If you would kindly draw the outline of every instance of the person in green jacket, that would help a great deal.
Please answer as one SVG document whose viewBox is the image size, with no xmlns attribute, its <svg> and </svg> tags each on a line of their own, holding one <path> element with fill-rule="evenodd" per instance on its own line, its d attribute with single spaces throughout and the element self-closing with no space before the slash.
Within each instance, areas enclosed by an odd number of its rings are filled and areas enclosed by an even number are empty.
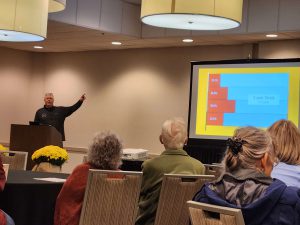
<svg viewBox="0 0 300 225">
<path fill-rule="evenodd" d="M 138 207 L 139 207 L 138 214 L 135 225 L 153 225 L 155 219 L 163 176 L 165 174 L 205 174 L 205 167 L 201 162 L 189 156 L 183 149 L 184 144 L 187 142 L 187 130 L 185 122 L 182 118 L 174 118 L 165 121 L 162 126 L 162 130 L 159 138 L 160 142 L 164 145 L 165 151 L 163 151 L 161 155 L 155 158 L 147 160 L 142 164 L 143 177 L 139 202 Z"/>
</svg>

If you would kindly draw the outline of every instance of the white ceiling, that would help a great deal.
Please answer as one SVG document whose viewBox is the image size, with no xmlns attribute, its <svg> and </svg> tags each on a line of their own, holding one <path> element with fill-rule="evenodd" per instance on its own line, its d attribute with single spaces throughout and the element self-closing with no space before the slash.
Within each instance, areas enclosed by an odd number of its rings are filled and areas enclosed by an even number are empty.
<svg viewBox="0 0 300 225">
<path fill-rule="evenodd" d="M 260 33 L 256 34 L 245 34 L 209 35 L 193 36 L 194 42 L 192 43 L 183 43 L 182 41 L 183 37 L 174 36 L 174 37 L 148 38 L 143 38 L 128 36 L 120 34 L 113 34 L 91 29 L 76 26 L 53 21 L 49 21 L 48 28 L 48 36 L 46 40 L 42 42 L 18 43 L 0 42 L 0 46 L 2 46 L 21 50 L 41 52 L 58 52 L 81 51 L 104 50 L 110 50 L 140 48 L 151 48 L 174 47 L 201 46 L 202 45 L 231 45 L 253 43 L 270 40 Z M 300 39 L 300 32 L 281 32 L 276 40 L 295 39 Z M 110 43 L 113 41 L 120 41 L 124 44 L 120 46 L 115 46 Z M 44 49 L 34 49 L 33 45 L 40 45 L 44 47 Z"/>
<path fill-rule="evenodd" d="M 66 9 L 63 12 L 51 15 L 48 24 L 47 38 L 45 41 L 32 43 L 20 43 L 0 42 L 0 46 L 28 51 L 47 52 L 85 51 L 115 49 L 147 48 L 178 47 L 210 45 L 229 45 L 236 44 L 255 43 L 270 40 L 264 36 L 268 33 L 274 32 L 279 35 L 276 40 L 296 39 L 300 38 L 300 1 L 290 0 L 244 0 L 243 19 L 242 25 L 237 29 L 229 31 L 196 32 L 157 28 L 148 26 L 142 25 L 140 21 L 140 4 L 141 0 L 125 0 L 121 1 L 117 0 L 68 0 Z M 182 38 L 193 38 L 195 42 L 187 44 L 182 42 Z M 111 41 L 120 41 L 124 44 L 120 46 L 112 46 Z M 45 49 L 34 49 L 33 45 L 41 45 Z M 116 7 L 116 2 L 120 2 L 120 6 Z M 101 6 L 101 10 L 96 9 Z"/>
</svg>

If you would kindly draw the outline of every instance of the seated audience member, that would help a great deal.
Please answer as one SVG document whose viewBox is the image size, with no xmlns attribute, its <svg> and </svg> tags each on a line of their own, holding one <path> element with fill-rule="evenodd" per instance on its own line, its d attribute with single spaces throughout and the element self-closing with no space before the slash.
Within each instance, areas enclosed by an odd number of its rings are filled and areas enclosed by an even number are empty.
<svg viewBox="0 0 300 225">
<path fill-rule="evenodd" d="M 200 202 L 216 205 L 234 208 L 239 208 L 242 210 L 244 219 L 246 225 L 300 225 L 300 193 L 298 188 L 292 187 L 287 187 L 282 181 L 270 178 L 270 175 L 273 168 L 274 158 L 273 142 L 269 134 L 265 131 L 252 127 L 244 127 L 236 130 L 233 137 L 227 140 L 228 147 L 223 161 L 225 165 L 225 173 L 221 178 L 214 182 L 205 184 L 199 192 L 195 195 L 194 200 Z"/>
<path fill-rule="evenodd" d="M 0 225 L 13 225 L 15 224 L 13 220 L 9 215 L 4 212 L 5 211 L 0 210 Z M 0 191 L 4 191 L 3 190 L 5 186 L 6 180 L 5 172 L 3 168 L 2 159 L 0 155 Z"/>
<path fill-rule="evenodd" d="M 56 203 L 54 221 L 54 225 L 78 225 L 79 223 L 80 215 L 84 197 L 85 189 L 87 183 L 88 173 L 89 169 L 117 170 L 121 164 L 122 145 L 120 140 L 115 134 L 108 132 L 98 133 L 94 138 L 93 141 L 88 150 L 88 157 L 87 162 L 80 165 L 75 168 L 64 184 L 57 198 Z"/>
<path fill-rule="evenodd" d="M 279 120 L 272 125 L 268 130 L 274 140 L 276 144 L 275 149 L 275 153 L 279 161 L 279 165 L 275 166 L 271 174 L 271 177 L 281 180 L 288 186 L 293 186 L 300 187 L 300 133 L 298 129 L 291 121 L 285 120 Z"/>
<path fill-rule="evenodd" d="M 187 130 L 185 122 L 180 118 L 175 118 L 165 121 L 163 124 L 161 134 L 159 137 L 161 144 L 163 144 L 165 149 L 160 156 L 153 159 L 147 160 L 142 164 L 143 177 L 139 202 L 139 210 L 137 219 L 135 225 L 150 225 L 154 224 L 159 197 L 163 176 L 165 174 L 204 174 L 205 170 L 204 165 L 199 161 L 189 156 L 183 149 L 183 147 L 187 140 Z"/>
</svg>

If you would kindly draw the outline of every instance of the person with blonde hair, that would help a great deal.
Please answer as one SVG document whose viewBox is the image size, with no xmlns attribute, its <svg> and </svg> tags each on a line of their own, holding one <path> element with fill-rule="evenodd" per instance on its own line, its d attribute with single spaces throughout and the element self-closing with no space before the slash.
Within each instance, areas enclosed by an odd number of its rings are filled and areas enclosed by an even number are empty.
<svg viewBox="0 0 300 225">
<path fill-rule="evenodd" d="M 217 180 L 213 182 L 205 184 L 195 196 L 193 201 L 228 207 L 241 209 L 243 214 L 244 220 L 246 225 L 300 225 L 300 190 L 295 187 L 288 187 L 281 181 L 270 177 L 275 159 L 274 146 L 271 136 L 268 132 L 252 127 L 245 127 L 236 130 L 233 137 L 227 140 L 227 149 L 223 161 L 225 168 L 224 174 Z"/>
<path fill-rule="evenodd" d="M 64 184 L 57 198 L 56 203 L 54 219 L 54 225 L 78 225 L 79 223 L 80 217 L 88 175 L 89 169 L 117 170 L 121 164 L 122 144 L 119 138 L 116 134 L 109 132 L 103 132 L 98 134 L 94 137 L 93 141 L 88 150 L 88 155 L 87 162 L 80 165 L 75 168 Z"/>
<path fill-rule="evenodd" d="M 286 120 L 279 120 L 272 125 L 268 130 L 274 140 L 276 144 L 275 148 L 275 152 L 278 158 L 279 162 L 277 166 L 275 166 L 272 172 L 271 177 L 279 179 L 283 181 L 288 186 L 295 186 L 300 187 L 300 133 L 298 129 L 293 122 Z"/>
<path fill-rule="evenodd" d="M 135 225 L 150 225 L 154 224 L 159 197 L 163 176 L 165 174 L 204 174 L 205 170 L 204 165 L 199 161 L 189 156 L 183 149 L 184 146 L 187 140 L 187 130 L 185 122 L 182 118 L 175 118 L 164 121 L 161 132 L 159 138 L 161 144 L 163 144 L 165 149 L 160 156 L 145 161 L 142 166 L 143 175 L 142 184 L 139 202 L 139 210 Z"/>
</svg>

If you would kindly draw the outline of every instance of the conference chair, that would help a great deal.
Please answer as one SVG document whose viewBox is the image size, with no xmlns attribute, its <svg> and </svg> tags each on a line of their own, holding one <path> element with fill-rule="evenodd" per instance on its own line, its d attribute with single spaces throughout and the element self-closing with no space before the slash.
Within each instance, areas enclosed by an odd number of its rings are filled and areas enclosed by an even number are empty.
<svg viewBox="0 0 300 225">
<path fill-rule="evenodd" d="M 81 162 L 86 163 L 87 162 L 88 156 L 86 155 L 83 156 L 83 161 Z"/>
<path fill-rule="evenodd" d="M 196 193 L 206 182 L 212 181 L 215 177 L 212 175 L 195 175 L 169 174 L 165 174 L 163 178 L 159 201 L 155 221 L 154 225 L 189 225 L 189 217 L 188 210 L 186 206 L 186 201 L 191 200 Z"/>
<path fill-rule="evenodd" d="M 26 170 L 26 169 L 28 153 L 29 152 L 17 151 L 3 150 L 5 151 L 1 151 L 0 154 L 2 159 L 2 163 L 5 164 L 9 164 L 9 170 Z"/>
<path fill-rule="evenodd" d="M 188 201 L 187 203 L 189 211 L 192 224 L 193 225 L 245 225 L 242 213 L 240 209 L 231 208 L 214 205 L 192 201 Z"/>
<path fill-rule="evenodd" d="M 219 164 L 204 164 L 205 168 L 205 174 L 209 175 L 213 175 L 217 178 L 215 179 L 219 178 L 219 177 L 223 172 L 224 168 L 223 165 Z"/>
<path fill-rule="evenodd" d="M 80 225 L 134 225 L 137 213 L 137 205 L 140 192 L 142 176 L 142 172 L 115 171 L 99 170 L 90 170 L 82 208 L 80 220 Z"/>
</svg>

